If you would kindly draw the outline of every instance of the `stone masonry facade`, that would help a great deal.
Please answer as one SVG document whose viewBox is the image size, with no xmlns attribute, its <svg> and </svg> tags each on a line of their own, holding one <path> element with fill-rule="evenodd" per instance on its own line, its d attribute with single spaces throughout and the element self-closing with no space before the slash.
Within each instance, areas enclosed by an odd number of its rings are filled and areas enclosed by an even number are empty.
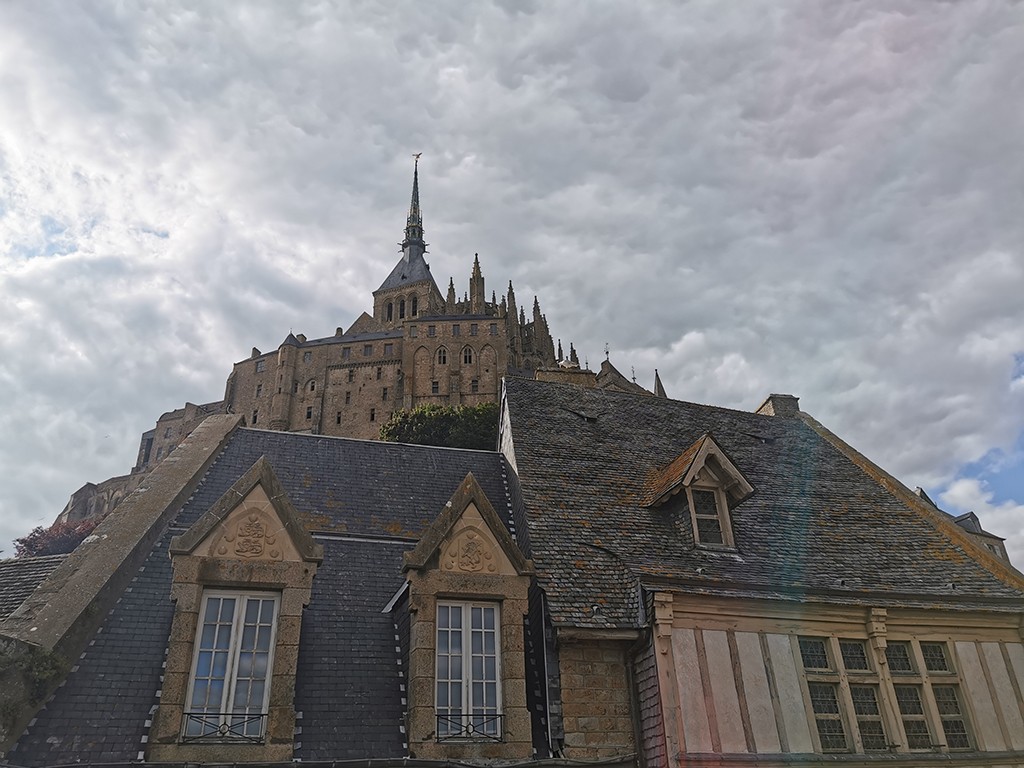
<svg viewBox="0 0 1024 768">
<path fill-rule="evenodd" d="M 568 758 L 578 760 L 597 759 L 629 754 L 635 751 L 635 740 L 631 706 L 630 682 L 628 672 L 628 643 L 616 640 L 589 640 L 564 643 L 558 648 L 565 734 L 565 753 Z"/>
</svg>

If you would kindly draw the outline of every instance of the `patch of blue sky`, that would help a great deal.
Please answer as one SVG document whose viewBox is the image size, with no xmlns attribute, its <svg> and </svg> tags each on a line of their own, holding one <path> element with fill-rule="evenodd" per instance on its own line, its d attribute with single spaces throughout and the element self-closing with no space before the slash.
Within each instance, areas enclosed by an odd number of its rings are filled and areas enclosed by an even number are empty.
<svg viewBox="0 0 1024 768">
<path fill-rule="evenodd" d="M 139 230 L 142 234 L 147 234 L 162 239 L 169 239 L 169 232 L 165 230 L 158 230 L 144 227 Z"/>
<path fill-rule="evenodd" d="M 992 449 L 977 461 L 964 465 L 957 474 L 956 479 L 975 479 L 982 482 L 986 490 L 992 493 L 990 503 L 995 506 L 1008 501 L 1019 503 L 1024 502 L 1024 432 L 1017 437 L 1016 443 L 1008 450 Z M 929 495 L 936 499 L 945 488 L 928 490 Z"/>
<path fill-rule="evenodd" d="M 57 220 L 49 216 L 43 216 L 40 220 L 40 228 L 43 235 L 39 242 L 15 244 L 11 249 L 11 255 L 16 258 L 27 260 L 35 258 L 48 257 L 73 253 L 78 250 L 78 245 L 68 234 L 68 228 Z"/>
</svg>

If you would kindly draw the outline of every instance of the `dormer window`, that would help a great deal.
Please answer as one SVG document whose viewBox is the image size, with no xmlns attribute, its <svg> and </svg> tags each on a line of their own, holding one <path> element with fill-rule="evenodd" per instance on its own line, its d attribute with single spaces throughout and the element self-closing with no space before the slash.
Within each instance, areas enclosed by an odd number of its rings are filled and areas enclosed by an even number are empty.
<svg viewBox="0 0 1024 768">
<path fill-rule="evenodd" d="M 695 543 L 733 547 L 733 539 L 727 504 L 723 493 L 719 488 L 687 488 L 687 493 L 695 539 Z"/>
<path fill-rule="evenodd" d="M 750 496 L 754 489 L 709 433 L 705 434 L 662 469 L 655 474 L 647 488 L 645 506 L 660 507 L 681 494 L 689 513 L 689 521 L 695 546 L 734 548 L 735 544 L 729 505 L 735 506 Z M 667 509 L 684 509 L 681 503 L 668 504 Z"/>
</svg>

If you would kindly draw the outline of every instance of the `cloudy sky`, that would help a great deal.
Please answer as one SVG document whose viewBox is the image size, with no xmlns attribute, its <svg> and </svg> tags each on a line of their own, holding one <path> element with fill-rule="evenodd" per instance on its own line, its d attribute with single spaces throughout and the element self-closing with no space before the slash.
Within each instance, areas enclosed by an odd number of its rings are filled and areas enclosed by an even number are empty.
<svg viewBox="0 0 1024 768">
<path fill-rule="evenodd" d="M 816 0 L 561 2 L 66 3 L 37 1 L 0 3 L 0 464 L 0 546 L 53 518 L 80 485 L 129 471 L 142 433 L 164 410 L 220 398 L 232 362 L 277 346 L 291 329 L 316 338 L 352 323 L 395 262 L 408 202 L 412 152 L 420 152 L 423 205 L 433 274 L 466 290 L 473 253 L 479 252 L 489 290 L 514 280 L 521 303 L 538 293 L 554 333 L 597 366 L 608 343 L 614 364 L 650 388 L 656 366 L 671 397 L 753 410 L 770 391 L 799 394 L 803 408 L 910 485 L 923 487 L 950 512 L 975 510 L 1024 565 L 1024 4 L 996 0 L 820 2 Z"/>
</svg>

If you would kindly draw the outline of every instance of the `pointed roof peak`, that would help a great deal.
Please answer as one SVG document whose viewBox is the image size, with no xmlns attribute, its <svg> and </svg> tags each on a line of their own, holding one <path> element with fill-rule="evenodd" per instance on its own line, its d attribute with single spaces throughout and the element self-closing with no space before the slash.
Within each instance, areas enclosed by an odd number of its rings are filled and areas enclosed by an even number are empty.
<svg viewBox="0 0 1024 768">
<path fill-rule="evenodd" d="M 659 373 L 657 369 L 655 369 L 654 386 L 654 394 L 659 397 L 667 399 L 667 394 L 663 386 Z"/>
<path fill-rule="evenodd" d="M 417 152 L 414 156 L 414 175 L 410 206 L 405 233 L 405 239 L 401 246 L 404 248 L 413 243 L 425 246 L 423 242 L 423 224 L 420 204 L 418 182 L 418 162 L 422 154 Z"/>
</svg>

